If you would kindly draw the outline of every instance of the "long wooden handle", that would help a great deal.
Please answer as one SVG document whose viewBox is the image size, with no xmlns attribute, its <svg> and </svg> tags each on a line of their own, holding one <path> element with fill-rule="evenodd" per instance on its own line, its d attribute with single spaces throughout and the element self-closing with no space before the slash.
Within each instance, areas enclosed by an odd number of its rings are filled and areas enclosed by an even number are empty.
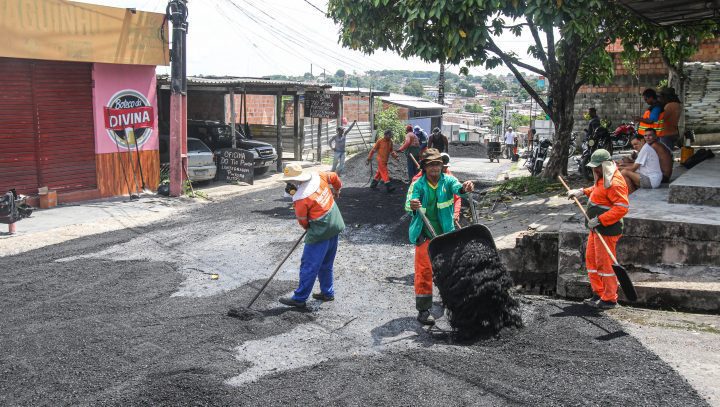
<svg viewBox="0 0 720 407">
<path fill-rule="evenodd" d="M 413 155 L 408 152 L 406 152 L 407 155 L 412 158 L 412 160 L 415 164 L 418 170 L 419 169 L 421 168 L 420 165 Z"/>
<path fill-rule="evenodd" d="M 428 218 L 422 210 L 424 208 L 420 207 L 417 211 L 420 215 L 423 222 L 431 234 L 433 238 L 437 237 L 436 231 L 434 229 Z"/>
<path fill-rule="evenodd" d="M 596 234 L 612 260 L 615 264 L 619 264 L 616 258 L 613 254 L 606 242 L 604 240 L 601 234 L 594 229 L 591 230 Z M 584 208 L 577 198 L 577 197 L 573 196 L 573 199 L 589 223 L 590 219 L 587 214 Z M 558 176 L 559 180 L 569 193 L 570 192 L 570 188 L 565 182 L 562 176 Z"/>
<path fill-rule="evenodd" d="M 290 256 L 295 250 L 302 241 L 305 236 L 307 232 L 306 230 L 297 240 L 292 248 L 278 265 L 272 274 L 250 302 L 246 308 L 250 308 L 258 298 L 264 291 L 265 289 L 272 280 L 277 273 L 281 267 Z"/>
</svg>

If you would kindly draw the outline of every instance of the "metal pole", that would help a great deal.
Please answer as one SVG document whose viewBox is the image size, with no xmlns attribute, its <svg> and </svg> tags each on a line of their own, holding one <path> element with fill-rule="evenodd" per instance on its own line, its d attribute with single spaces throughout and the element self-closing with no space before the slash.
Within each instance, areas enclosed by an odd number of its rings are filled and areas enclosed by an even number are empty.
<svg viewBox="0 0 720 407">
<path fill-rule="evenodd" d="M 369 98 L 369 113 L 370 131 L 370 135 L 371 143 L 375 141 L 374 132 L 374 97 L 372 91 L 370 91 Z"/>
<path fill-rule="evenodd" d="M 235 106 L 234 89 L 230 88 L 230 107 L 231 113 L 230 118 L 231 124 L 232 146 L 233 150 L 237 147 L 236 136 L 236 119 Z"/>
<path fill-rule="evenodd" d="M 278 156 L 277 163 L 277 171 L 282 173 L 283 169 L 282 158 L 283 154 L 282 137 L 282 132 L 281 134 L 282 126 L 282 91 L 279 91 L 276 96 L 276 116 L 277 148 L 277 152 Z"/>
<path fill-rule="evenodd" d="M 173 26 L 171 57 L 170 137 L 169 155 L 170 161 L 170 196 L 178 196 L 182 194 L 183 166 L 183 137 L 185 133 L 186 124 L 183 120 L 183 96 L 187 91 L 184 65 L 185 57 L 185 36 L 188 26 L 187 22 L 188 12 L 185 0 L 171 0 L 167 7 L 166 13 Z"/>
<path fill-rule="evenodd" d="M 318 125 L 317 132 L 318 130 L 317 137 L 317 161 L 321 163 L 321 159 L 322 141 L 321 139 L 322 135 L 322 118 L 318 118 Z"/>
<path fill-rule="evenodd" d="M 295 94 L 293 97 L 293 129 L 294 151 L 294 160 L 299 160 L 301 159 L 303 147 L 299 136 L 299 120 L 300 122 L 299 113 L 299 95 Z"/>
</svg>

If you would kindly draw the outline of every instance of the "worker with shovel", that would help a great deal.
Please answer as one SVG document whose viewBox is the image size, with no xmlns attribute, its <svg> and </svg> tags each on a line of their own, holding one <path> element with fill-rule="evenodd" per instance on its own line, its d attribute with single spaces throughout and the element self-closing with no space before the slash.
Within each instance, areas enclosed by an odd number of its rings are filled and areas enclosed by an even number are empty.
<svg viewBox="0 0 720 407">
<path fill-rule="evenodd" d="M 434 234 L 425 227 L 422 217 L 416 211 L 423 211 L 437 234 L 444 234 L 454 230 L 454 202 L 453 195 L 463 195 L 474 190 L 474 185 L 472 181 L 466 181 L 462 184 L 454 177 L 442 173 L 443 161 L 440 152 L 436 149 L 428 148 L 423 153 L 421 163 L 424 175 L 410 185 L 406 200 L 405 210 L 414 212 L 409 229 L 409 238 L 411 243 L 415 244 L 415 284 L 416 308 L 418 312 L 418 321 L 425 325 L 434 325 L 434 319 L 430 313 L 432 305 L 432 268 L 428 248 L 431 239 Z"/>
<path fill-rule="evenodd" d="M 392 132 L 391 130 L 385 130 L 383 137 L 378 140 L 370 151 L 366 161 L 368 165 L 372 159 L 373 155 L 377 152 L 377 159 L 378 169 L 371 182 L 370 188 L 375 189 L 381 180 L 385 185 L 388 193 L 392 192 L 396 188 L 391 185 L 388 170 L 388 162 L 391 155 L 394 159 L 398 159 L 397 152 L 393 151 Z"/>
<path fill-rule="evenodd" d="M 593 295 L 584 301 L 588 305 L 602 310 L 614 308 L 617 304 L 618 279 L 613 269 L 613 257 L 616 257 L 616 244 L 622 235 L 623 227 L 622 218 L 629 212 L 628 188 L 624 178 L 617 169 L 608 150 L 598 149 L 593 153 L 587 166 L 592 168 L 595 180 L 595 184 L 591 187 L 583 189 L 575 189 L 568 192 L 568 199 L 589 196 L 587 215 L 590 220 L 586 222 L 586 226 L 591 230 L 586 247 L 586 266 Z M 599 240 L 603 239 L 612 253 L 612 257 Z"/>
<path fill-rule="evenodd" d="M 333 265 L 338 245 L 339 235 L 345 227 L 342 216 L 334 198 L 339 197 L 342 186 L 340 178 L 334 172 L 324 172 L 313 174 L 304 171 L 299 164 L 293 163 L 287 165 L 284 170 L 284 175 L 281 181 L 289 184 L 286 189 L 292 196 L 296 217 L 299 223 L 306 231 L 304 248 L 300 267 L 299 286 L 291 297 L 279 298 L 281 303 L 290 306 L 304 308 L 317 278 L 320 284 L 320 293 L 313 293 L 312 298 L 323 301 L 334 301 L 333 272 Z"/>
</svg>

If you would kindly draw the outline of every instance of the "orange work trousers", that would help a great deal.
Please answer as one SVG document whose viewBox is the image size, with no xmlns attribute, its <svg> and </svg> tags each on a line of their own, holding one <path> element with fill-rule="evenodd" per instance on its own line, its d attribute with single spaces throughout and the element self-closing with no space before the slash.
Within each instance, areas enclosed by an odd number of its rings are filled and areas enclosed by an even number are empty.
<svg viewBox="0 0 720 407">
<path fill-rule="evenodd" d="M 377 160 L 378 167 L 376 173 L 374 177 L 375 180 L 381 180 L 385 183 L 389 183 L 390 180 L 387 167 L 388 163 L 387 161 L 384 162 L 380 160 Z"/>
<path fill-rule="evenodd" d="M 428 239 L 421 244 L 415 246 L 415 266 L 414 284 L 416 300 L 416 310 L 421 311 L 429 310 L 432 306 L 432 297 L 433 293 L 432 284 L 432 268 L 428 248 L 430 240 Z"/>
<path fill-rule="evenodd" d="M 586 266 L 592 290 L 596 294 L 604 301 L 617 302 L 618 296 L 617 294 L 618 284 L 617 278 L 612 268 L 613 262 L 595 232 L 591 232 L 588 238 L 586 250 Z M 615 236 L 603 236 L 604 239 L 614 256 L 616 256 L 616 245 L 621 235 Z"/>
</svg>

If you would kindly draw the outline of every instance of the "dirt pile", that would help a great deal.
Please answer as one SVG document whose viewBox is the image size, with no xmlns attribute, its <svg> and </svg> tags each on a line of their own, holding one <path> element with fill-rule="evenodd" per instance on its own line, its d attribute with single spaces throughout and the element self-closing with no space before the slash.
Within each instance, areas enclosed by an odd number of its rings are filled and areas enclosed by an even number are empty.
<svg viewBox="0 0 720 407">
<path fill-rule="evenodd" d="M 367 152 L 362 151 L 346 160 L 344 172 L 341 178 L 344 183 L 355 185 L 362 185 L 368 182 L 371 176 L 371 166 L 373 176 L 377 170 L 377 161 L 374 156 L 370 165 L 366 164 Z M 398 160 L 390 158 L 388 165 L 388 170 L 391 180 L 402 181 L 407 181 L 407 169 L 406 158 L 404 154 L 400 154 Z"/>
<path fill-rule="evenodd" d="M 460 339 L 469 339 L 494 335 L 506 327 L 522 327 L 522 322 L 518 300 L 510 296 L 509 290 L 512 285 L 512 279 L 500 261 L 496 251 L 476 240 L 454 247 L 452 251 L 438 254 L 432 261 L 434 283 L 438 288 L 447 311 L 448 319 Z"/>
<path fill-rule="evenodd" d="M 487 150 L 484 143 L 466 143 L 454 142 L 449 144 L 448 154 L 452 157 L 486 158 L 487 158 Z"/>
</svg>

